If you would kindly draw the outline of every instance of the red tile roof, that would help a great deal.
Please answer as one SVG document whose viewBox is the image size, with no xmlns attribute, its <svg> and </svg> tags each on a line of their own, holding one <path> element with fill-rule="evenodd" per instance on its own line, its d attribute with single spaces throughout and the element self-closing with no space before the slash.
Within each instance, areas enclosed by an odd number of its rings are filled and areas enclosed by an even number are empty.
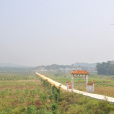
<svg viewBox="0 0 114 114">
<path fill-rule="evenodd" d="M 86 75 L 90 73 L 85 70 L 74 70 L 70 73 L 73 74 L 82 75 Z"/>
</svg>

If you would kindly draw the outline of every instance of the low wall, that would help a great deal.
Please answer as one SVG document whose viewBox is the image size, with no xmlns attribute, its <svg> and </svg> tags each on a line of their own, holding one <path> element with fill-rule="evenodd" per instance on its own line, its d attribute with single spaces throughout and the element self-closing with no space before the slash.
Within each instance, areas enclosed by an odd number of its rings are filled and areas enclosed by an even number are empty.
<svg viewBox="0 0 114 114">
<path fill-rule="evenodd" d="M 86 85 L 86 92 L 93 93 L 94 93 L 94 85 Z"/>
</svg>

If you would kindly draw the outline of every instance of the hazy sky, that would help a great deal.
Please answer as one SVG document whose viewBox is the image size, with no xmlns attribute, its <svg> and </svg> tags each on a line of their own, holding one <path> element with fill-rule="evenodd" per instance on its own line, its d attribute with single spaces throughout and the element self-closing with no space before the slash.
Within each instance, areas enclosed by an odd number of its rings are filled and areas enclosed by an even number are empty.
<svg viewBox="0 0 114 114">
<path fill-rule="evenodd" d="M 37 65 L 60 64 L 71 64 L 75 62 L 87 62 L 92 63 L 106 61 L 110 60 L 114 60 L 114 25 L 110 25 L 114 23 L 114 0 L 0 0 L 0 63 L 9 63 L 25 65 L 31 65 L 35 66 Z"/>
</svg>

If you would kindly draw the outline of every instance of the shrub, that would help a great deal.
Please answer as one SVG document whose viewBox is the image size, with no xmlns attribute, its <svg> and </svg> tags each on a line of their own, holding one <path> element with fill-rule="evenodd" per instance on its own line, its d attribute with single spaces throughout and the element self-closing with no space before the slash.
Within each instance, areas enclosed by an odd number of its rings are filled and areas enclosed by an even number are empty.
<svg viewBox="0 0 114 114">
<path fill-rule="evenodd" d="M 27 109 L 27 113 L 30 114 L 36 114 L 37 113 L 36 106 L 34 105 L 30 105 Z"/>
<path fill-rule="evenodd" d="M 57 103 L 53 103 L 52 106 L 52 108 L 53 114 L 57 114 L 57 111 L 58 107 Z"/>
</svg>

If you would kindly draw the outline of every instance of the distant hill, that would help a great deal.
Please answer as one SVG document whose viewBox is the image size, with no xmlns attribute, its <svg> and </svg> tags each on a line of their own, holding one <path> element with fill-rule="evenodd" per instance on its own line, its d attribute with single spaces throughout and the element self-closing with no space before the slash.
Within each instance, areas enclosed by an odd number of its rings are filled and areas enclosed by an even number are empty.
<svg viewBox="0 0 114 114">
<path fill-rule="evenodd" d="M 44 66 L 45 65 L 39 66 L 37 66 L 37 69 L 41 71 L 58 71 L 56 70 L 61 71 L 71 71 L 75 69 L 76 70 L 80 69 L 83 70 L 95 71 L 96 69 L 96 63 L 73 63 L 75 64 L 67 65 L 61 65 L 55 64 Z"/>
<path fill-rule="evenodd" d="M 21 65 L 13 64 L 9 63 L 0 63 L 0 67 L 27 67 L 23 65 Z"/>
<path fill-rule="evenodd" d="M 82 62 L 82 63 L 77 62 L 71 65 L 78 67 L 84 66 L 82 67 L 92 68 L 96 68 L 96 63 L 86 63 Z"/>
</svg>

